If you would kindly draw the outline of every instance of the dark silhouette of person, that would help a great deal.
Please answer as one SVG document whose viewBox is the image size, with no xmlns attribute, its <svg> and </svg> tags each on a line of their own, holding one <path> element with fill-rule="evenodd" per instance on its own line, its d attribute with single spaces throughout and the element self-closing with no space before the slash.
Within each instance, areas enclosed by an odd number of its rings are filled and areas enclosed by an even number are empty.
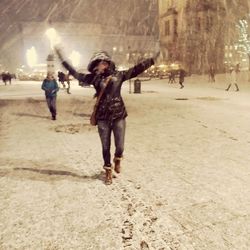
<svg viewBox="0 0 250 250">
<path fill-rule="evenodd" d="M 209 81 L 214 82 L 215 82 L 215 69 L 213 65 L 210 65 L 209 72 Z"/>
<path fill-rule="evenodd" d="M 65 81 L 66 81 L 68 85 L 67 89 L 67 93 L 70 94 L 71 94 L 70 91 L 70 83 L 69 74 L 66 74 L 60 71 L 58 71 L 58 79 L 61 84 L 62 84 L 64 89 L 66 88 Z"/>
<path fill-rule="evenodd" d="M 175 73 L 172 69 L 169 74 L 169 82 L 167 83 L 172 83 L 170 84 L 175 83 L 176 83 L 175 78 Z"/>
<path fill-rule="evenodd" d="M 181 89 L 185 87 L 184 86 L 183 84 L 185 79 L 186 73 L 186 71 L 185 70 L 181 68 L 179 71 L 179 84 L 182 86 L 180 87 Z"/>
<path fill-rule="evenodd" d="M 6 86 L 7 84 L 8 81 L 11 86 L 12 76 L 9 72 L 3 72 L 2 75 L 2 80 Z"/>
</svg>

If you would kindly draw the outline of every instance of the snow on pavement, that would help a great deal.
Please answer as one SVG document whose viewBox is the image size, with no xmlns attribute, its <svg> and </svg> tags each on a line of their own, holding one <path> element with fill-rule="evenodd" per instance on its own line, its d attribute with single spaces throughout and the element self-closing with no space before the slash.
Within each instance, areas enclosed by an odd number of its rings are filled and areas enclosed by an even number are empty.
<svg viewBox="0 0 250 250">
<path fill-rule="evenodd" d="M 124 84 L 123 95 L 128 111 L 125 152 L 121 173 L 110 187 L 103 184 L 101 146 L 96 128 L 89 125 L 89 117 L 94 102 L 92 98 L 94 92 L 92 88 L 81 88 L 74 82 L 70 96 L 63 91 L 58 92 L 58 121 L 51 121 L 39 83 L 16 82 L 11 86 L 0 86 L 0 237 L 0 249 L 132 249 L 250 249 L 250 170 L 250 127 L 250 88 L 247 82 L 240 84 L 241 92 L 225 92 L 226 82 L 223 76 L 218 76 L 218 83 L 206 83 L 206 78 L 195 76 L 187 79 L 184 89 L 180 90 L 178 85 L 167 84 L 167 80 L 142 81 L 142 94 L 129 94 L 129 83 Z"/>
</svg>

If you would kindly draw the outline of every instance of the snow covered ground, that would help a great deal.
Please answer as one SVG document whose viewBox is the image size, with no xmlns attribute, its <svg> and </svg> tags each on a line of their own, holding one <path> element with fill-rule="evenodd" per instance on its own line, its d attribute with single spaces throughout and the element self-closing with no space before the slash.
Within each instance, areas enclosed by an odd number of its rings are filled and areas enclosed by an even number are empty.
<svg viewBox="0 0 250 250">
<path fill-rule="evenodd" d="M 10 86 L 0 86 L 0 249 L 85 249 L 104 250 L 191 249 L 250 249 L 250 85 L 243 76 L 239 82 L 240 92 L 224 90 L 227 86 L 225 75 L 217 76 L 217 83 L 207 83 L 207 77 L 193 76 L 186 79 L 185 88 L 180 90 L 178 84 L 168 84 L 166 80 L 155 80 L 142 82 L 142 94 L 129 94 L 129 83 L 124 84 L 123 95 L 128 111 L 125 152 L 125 157 L 122 163 L 122 172 L 113 182 L 112 186 L 105 186 L 103 182 L 101 146 L 96 128 L 89 125 L 89 116 L 94 102 L 92 98 L 94 92 L 92 88 L 82 88 L 73 83 L 71 96 L 62 90 L 58 96 L 58 121 L 51 121 L 40 86 L 41 82 L 15 82 Z"/>
</svg>

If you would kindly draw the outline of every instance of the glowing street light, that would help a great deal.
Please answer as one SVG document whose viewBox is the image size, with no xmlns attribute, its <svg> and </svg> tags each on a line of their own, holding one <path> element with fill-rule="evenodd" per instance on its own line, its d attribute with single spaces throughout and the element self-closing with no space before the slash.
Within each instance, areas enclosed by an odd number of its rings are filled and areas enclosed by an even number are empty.
<svg viewBox="0 0 250 250">
<path fill-rule="evenodd" d="M 45 33 L 48 38 L 50 42 L 50 43 L 51 48 L 52 50 L 55 45 L 60 43 L 61 41 L 61 40 L 59 36 L 54 28 L 49 28 Z"/>
<path fill-rule="evenodd" d="M 29 67 L 34 67 L 36 65 L 37 61 L 37 54 L 36 49 L 32 46 L 31 48 L 27 50 L 26 55 L 27 63 Z"/>
<path fill-rule="evenodd" d="M 54 58 L 54 54 L 53 50 L 54 46 L 60 43 L 61 41 L 60 37 L 59 36 L 54 28 L 48 28 L 45 33 L 48 38 L 50 42 L 51 51 L 47 58 L 47 73 L 50 73 L 54 74 L 55 73 Z"/>
<path fill-rule="evenodd" d="M 81 56 L 80 53 L 74 50 L 73 50 L 70 55 L 69 58 L 71 61 L 74 67 L 78 67 L 80 64 L 80 60 Z"/>
</svg>

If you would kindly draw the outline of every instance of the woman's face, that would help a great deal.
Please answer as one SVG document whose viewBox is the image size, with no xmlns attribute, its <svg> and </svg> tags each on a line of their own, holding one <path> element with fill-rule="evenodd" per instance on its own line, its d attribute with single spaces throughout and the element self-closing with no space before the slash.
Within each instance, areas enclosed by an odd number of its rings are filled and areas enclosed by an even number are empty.
<svg viewBox="0 0 250 250">
<path fill-rule="evenodd" d="M 97 72 L 98 73 L 102 73 L 109 67 L 109 63 L 105 61 L 101 61 L 97 66 L 96 68 Z"/>
</svg>

